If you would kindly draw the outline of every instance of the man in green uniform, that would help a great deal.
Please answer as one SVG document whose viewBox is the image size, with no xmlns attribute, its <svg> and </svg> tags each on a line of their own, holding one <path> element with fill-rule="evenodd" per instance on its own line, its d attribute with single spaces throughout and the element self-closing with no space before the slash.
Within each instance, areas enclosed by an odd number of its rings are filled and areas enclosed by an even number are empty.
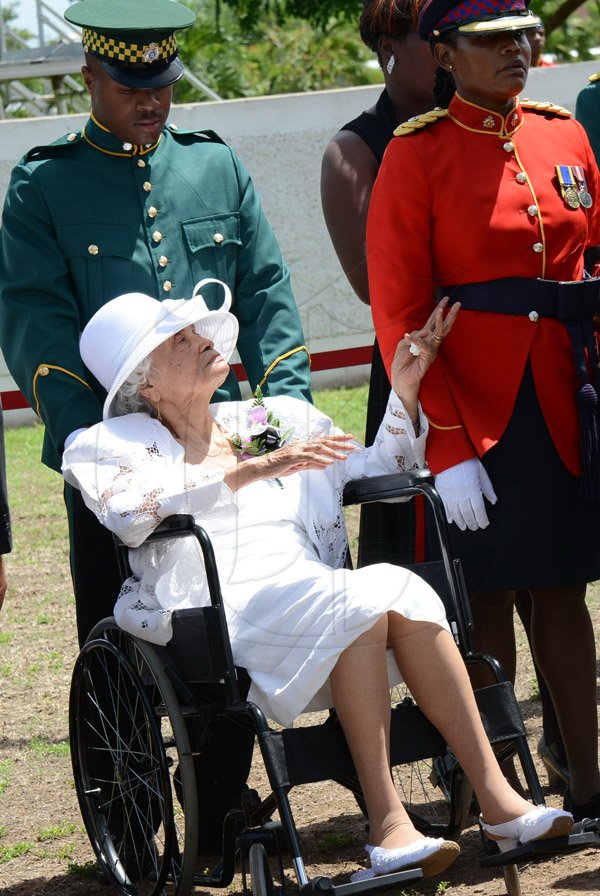
<svg viewBox="0 0 600 896">
<path fill-rule="evenodd" d="M 264 394 L 290 394 L 309 399 L 309 361 L 286 267 L 248 173 L 229 147 L 213 132 L 181 132 L 167 123 L 173 84 L 183 73 L 174 32 L 192 25 L 195 14 L 172 0 L 84 0 L 69 7 L 64 17 L 82 28 L 86 63 L 81 71 L 91 98 L 91 115 L 81 132 L 71 133 L 52 144 L 31 149 L 13 171 L 5 202 L 0 237 L 0 342 L 12 376 L 46 426 L 42 461 L 58 471 L 66 439 L 102 418 L 103 391 L 83 365 L 77 344 L 83 327 L 102 304 L 120 294 L 139 291 L 159 299 L 191 297 L 196 283 L 209 276 L 229 284 L 240 329 L 238 350 L 252 388 L 260 383 Z M 83 504 L 79 492 L 65 488 L 71 543 L 71 568 L 75 591 L 79 639 L 83 642 L 96 622 L 111 613 L 120 586 L 112 539 Z M 234 800 L 243 781 L 229 781 L 230 795 L 215 774 L 205 806 Z M 239 398 L 238 381 L 231 375 L 214 400 Z M 201 289 L 208 306 L 221 305 L 221 291 L 212 284 Z M 216 746 L 215 757 L 223 753 L 222 745 Z"/>
<path fill-rule="evenodd" d="M 600 72 L 589 76 L 589 84 L 581 90 L 577 97 L 575 116 L 585 129 L 596 158 L 596 162 L 600 167 Z"/>
</svg>

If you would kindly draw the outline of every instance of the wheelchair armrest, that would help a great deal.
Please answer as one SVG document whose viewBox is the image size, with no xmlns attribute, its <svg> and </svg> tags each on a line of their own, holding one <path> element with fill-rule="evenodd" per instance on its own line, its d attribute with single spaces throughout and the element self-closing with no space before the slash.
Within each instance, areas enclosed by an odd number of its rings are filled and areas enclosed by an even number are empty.
<svg viewBox="0 0 600 896">
<path fill-rule="evenodd" d="M 400 497 L 410 497 L 421 493 L 420 485 L 434 485 L 434 475 L 428 470 L 417 470 L 409 472 L 387 474 L 350 481 L 346 484 L 343 495 L 344 506 L 366 503 Z"/>
<path fill-rule="evenodd" d="M 146 543 L 185 536 L 195 532 L 195 519 L 193 515 L 189 514 L 178 514 L 165 518 L 150 535 L 146 538 Z"/>
</svg>

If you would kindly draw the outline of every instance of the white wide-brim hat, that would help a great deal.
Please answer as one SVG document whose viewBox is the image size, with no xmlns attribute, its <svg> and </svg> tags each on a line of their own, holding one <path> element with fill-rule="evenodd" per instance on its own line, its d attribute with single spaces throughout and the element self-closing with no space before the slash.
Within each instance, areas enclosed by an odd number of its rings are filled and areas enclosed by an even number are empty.
<svg viewBox="0 0 600 896">
<path fill-rule="evenodd" d="M 228 362 L 235 347 L 239 329 L 237 319 L 229 311 L 231 304 L 231 293 L 226 283 L 208 277 L 197 284 L 190 299 L 160 301 L 140 293 L 130 293 L 119 296 L 108 302 L 95 313 L 83 330 L 80 341 L 80 352 L 85 365 L 107 391 L 103 412 L 104 420 L 115 416 L 113 404 L 116 393 L 136 368 L 153 350 L 180 330 L 194 324 L 198 333 L 212 342 L 217 352 Z M 199 291 L 206 283 L 217 283 L 224 289 L 224 304 L 217 310 L 209 310 Z"/>
</svg>

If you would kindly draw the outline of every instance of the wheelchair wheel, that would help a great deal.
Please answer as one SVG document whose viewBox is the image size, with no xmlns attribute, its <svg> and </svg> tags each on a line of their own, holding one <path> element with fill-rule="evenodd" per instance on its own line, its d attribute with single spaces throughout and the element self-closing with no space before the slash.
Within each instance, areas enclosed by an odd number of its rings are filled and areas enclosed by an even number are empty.
<svg viewBox="0 0 600 896">
<path fill-rule="evenodd" d="M 161 751 L 167 771 L 166 797 L 171 808 L 171 849 L 166 862 L 168 866 L 165 886 L 161 892 L 170 896 L 187 896 L 191 889 L 197 860 L 198 828 L 198 802 L 193 758 L 188 729 L 182 708 L 164 668 L 160 653 L 154 646 L 124 633 L 113 620 L 104 620 L 91 632 L 90 639 L 99 639 L 113 645 L 121 655 L 127 658 L 142 685 L 143 693 L 152 711 L 152 717 L 158 729 Z"/>
<path fill-rule="evenodd" d="M 255 843 L 250 846 L 248 862 L 251 885 L 252 896 L 274 896 L 275 891 L 272 874 L 267 854 L 263 845 L 259 843 Z"/>
<path fill-rule="evenodd" d="M 448 750 L 445 754 L 429 759 L 425 759 L 393 767 L 393 776 L 396 787 L 411 819 L 416 828 L 425 835 L 455 839 L 459 836 L 467 821 L 473 795 L 472 787 L 452 753 Z M 393 703 L 399 703 L 408 697 L 408 692 L 401 686 L 393 689 L 391 693 Z"/>
<path fill-rule="evenodd" d="M 113 645 L 105 641 L 93 640 L 84 646 L 76 662 L 71 691 L 70 707 L 72 760 L 77 792 L 85 825 L 102 871 L 123 896 L 152 896 L 163 892 L 168 873 L 173 845 L 173 825 L 169 778 L 159 728 L 139 677 L 126 657 Z"/>
</svg>

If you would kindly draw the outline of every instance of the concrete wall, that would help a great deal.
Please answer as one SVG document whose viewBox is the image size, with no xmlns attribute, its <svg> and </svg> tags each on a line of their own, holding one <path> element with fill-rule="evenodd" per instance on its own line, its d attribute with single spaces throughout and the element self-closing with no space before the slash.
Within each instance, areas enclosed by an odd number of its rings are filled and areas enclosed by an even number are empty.
<svg viewBox="0 0 600 896">
<path fill-rule="evenodd" d="M 380 88 L 365 87 L 342 90 L 197 104 L 172 107 L 171 120 L 183 128 L 210 128 L 216 130 L 234 149 L 251 172 L 292 272 L 292 281 L 311 352 L 371 344 L 373 336 L 369 309 L 357 300 L 345 280 L 331 246 L 321 213 L 319 190 L 320 162 L 326 144 L 339 127 L 376 101 Z M 12 166 L 29 147 L 50 142 L 65 132 L 80 129 L 86 116 L 57 116 L 48 118 L 0 121 L 0 198 L 2 202 Z M 573 110 L 577 94 L 598 67 L 596 63 L 581 63 L 531 71 L 525 93 L 531 99 L 550 100 Z M 315 375 L 316 385 L 364 381 L 368 372 L 366 366 L 356 369 Z M 0 369 L 0 390 L 15 388 L 2 365 Z M 10 417 L 22 420 L 22 412 L 11 412 Z"/>
</svg>

